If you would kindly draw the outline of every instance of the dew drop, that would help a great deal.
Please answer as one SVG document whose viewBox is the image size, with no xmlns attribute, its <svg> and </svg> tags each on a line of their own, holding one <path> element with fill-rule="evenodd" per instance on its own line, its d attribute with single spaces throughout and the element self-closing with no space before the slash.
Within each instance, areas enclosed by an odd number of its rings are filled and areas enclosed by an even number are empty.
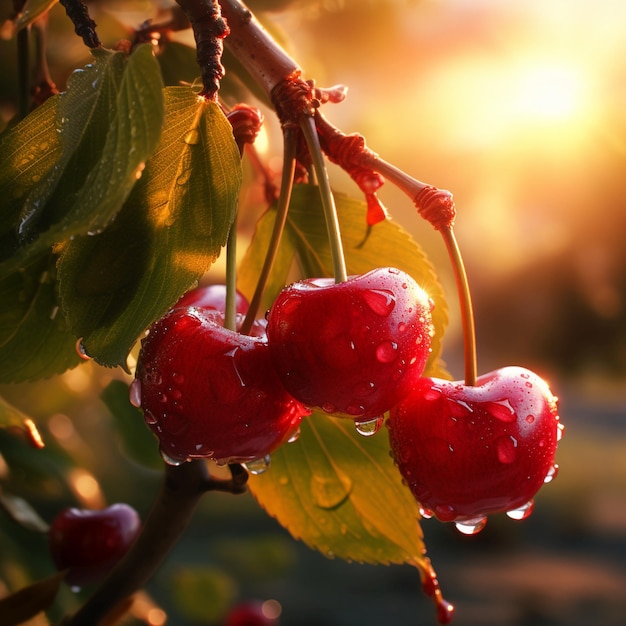
<svg viewBox="0 0 626 626">
<path fill-rule="evenodd" d="M 516 420 L 516 414 L 508 399 L 486 403 L 485 407 L 491 415 L 501 421 L 508 423 L 512 422 Z"/>
<path fill-rule="evenodd" d="M 160 448 L 159 452 L 164 462 L 169 465 L 174 466 L 179 466 L 186 462 L 187 459 L 182 459 L 178 457 L 174 457 L 169 453 Z"/>
<path fill-rule="evenodd" d="M 177 385 L 182 385 L 184 382 L 185 378 L 183 374 L 177 372 L 173 372 L 171 375 L 172 382 Z"/>
<path fill-rule="evenodd" d="M 365 290 L 362 295 L 362 296 L 366 303 L 373 312 L 382 317 L 388 317 L 395 305 L 396 299 L 394 295 L 391 291 L 383 290 Z"/>
<path fill-rule="evenodd" d="M 129 390 L 129 399 L 131 404 L 137 408 L 141 408 L 141 383 L 138 379 L 134 379 L 130 385 Z"/>
<path fill-rule="evenodd" d="M 353 404 L 346 407 L 346 413 L 351 416 L 358 418 L 363 415 L 366 411 L 365 406 L 358 404 Z"/>
<path fill-rule="evenodd" d="M 456 529 L 461 533 L 467 535 L 473 535 L 477 534 L 484 529 L 487 522 L 487 518 L 483 516 L 461 521 L 455 522 Z"/>
<path fill-rule="evenodd" d="M 563 424 L 559 423 L 557 426 L 557 442 L 559 442 L 561 440 L 564 433 L 565 427 Z"/>
<path fill-rule="evenodd" d="M 523 520 L 528 518 L 532 514 L 534 507 L 534 501 L 530 499 L 530 501 L 519 507 L 515 509 L 506 512 L 506 515 L 510 518 L 514 520 Z"/>
<path fill-rule="evenodd" d="M 527 388 L 531 388 L 533 387 L 533 383 L 529 381 L 528 380 L 525 384 L 525 385 Z"/>
<path fill-rule="evenodd" d="M 329 414 L 332 414 L 337 412 L 337 408 L 334 404 L 327 402 L 321 403 L 321 407 L 323 411 Z"/>
<path fill-rule="evenodd" d="M 399 323 L 398 327 L 398 331 L 401 333 L 405 332 L 407 327 L 405 323 Z"/>
<path fill-rule="evenodd" d="M 250 474 L 254 475 L 258 475 L 262 474 L 270 468 L 271 459 L 269 454 L 263 457 L 242 463 Z"/>
<path fill-rule="evenodd" d="M 348 498 L 352 490 L 353 485 L 351 478 L 339 470 L 316 474 L 311 477 L 311 492 L 315 502 L 318 507 L 328 510 L 337 507 Z"/>
<path fill-rule="evenodd" d="M 383 424 L 384 418 L 383 416 L 379 416 L 373 419 L 359 420 L 355 420 L 354 422 L 357 433 L 363 436 L 367 437 L 375 435 L 381 428 Z"/>
<path fill-rule="evenodd" d="M 528 424 L 532 424 L 535 420 L 535 416 L 531 414 L 530 414 L 526 416 L 526 421 Z"/>
<path fill-rule="evenodd" d="M 189 129 L 185 134 L 183 138 L 184 142 L 189 145 L 195 145 L 199 143 L 199 134 L 197 129 Z"/>
<path fill-rule="evenodd" d="M 379 345 L 376 349 L 376 356 L 377 360 L 381 363 L 389 363 L 396 359 L 397 344 L 391 341 L 387 341 Z"/>
<path fill-rule="evenodd" d="M 293 431 L 290 435 L 287 441 L 287 443 L 292 443 L 296 442 L 299 438 L 301 434 L 301 429 L 298 425 Z"/>
<path fill-rule="evenodd" d="M 76 343 L 76 351 L 79 357 L 83 360 L 88 361 L 92 358 L 88 355 L 84 345 L 81 337 Z"/>
<path fill-rule="evenodd" d="M 544 479 L 544 483 L 549 483 L 554 480 L 558 474 L 559 468 L 558 464 L 554 464 L 548 471 Z"/>
<path fill-rule="evenodd" d="M 158 423 L 158 419 L 157 418 L 152 412 L 147 409 L 144 409 L 144 416 L 145 422 L 149 425 L 154 425 Z"/>
<path fill-rule="evenodd" d="M 158 402 L 164 404 L 168 402 L 168 398 L 166 394 L 162 392 L 158 392 L 156 397 Z"/>
<path fill-rule="evenodd" d="M 429 509 L 425 507 L 421 506 L 420 507 L 419 509 L 420 515 L 423 519 L 431 519 L 433 516 L 433 512 Z"/>
<path fill-rule="evenodd" d="M 495 443 L 498 459 L 502 464 L 509 464 L 514 462 L 517 456 L 517 450 L 516 450 L 518 442 L 513 436 L 502 436 L 497 439 Z"/>
</svg>

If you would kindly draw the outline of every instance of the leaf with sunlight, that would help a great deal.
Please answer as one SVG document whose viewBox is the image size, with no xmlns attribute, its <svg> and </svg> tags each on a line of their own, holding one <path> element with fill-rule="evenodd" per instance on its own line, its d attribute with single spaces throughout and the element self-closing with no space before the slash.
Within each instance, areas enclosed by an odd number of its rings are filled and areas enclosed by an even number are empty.
<svg viewBox="0 0 626 626">
<path fill-rule="evenodd" d="M 283 446 L 272 454 L 270 470 L 258 476 L 251 476 L 249 482 L 251 491 L 260 504 L 294 536 L 329 557 L 336 556 L 345 560 L 376 564 L 405 563 L 422 568 L 424 561 L 422 534 L 418 521 L 420 517 L 417 503 L 402 481 L 399 473 L 390 456 L 386 431 L 367 438 L 357 434 L 352 420 L 335 418 L 320 414 L 314 414 L 302 421 L 300 436 L 297 441 Z"/>
<path fill-rule="evenodd" d="M 99 235 L 75 237 L 63 250 L 59 266 L 60 294 L 70 324 L 76 335 L 81 337 L 87 353 L 104 366 L 124 365 L 129 351 L 142 332 L 172 306 L 184 292 L 193 287 L 216 259 L 226 242 L 236 211 L 242 175 L 240 155 L 232 134 L 232 128 L 217 104 L 200 99 L 189 87 L 170 87 L 165 89 L 166 120 L 160 143 L 115 221 Z"/>
<path fill-rule="evenodd" d="M 45 252 L 30 261 L 24 268 L 0 279 L 0 365 L 0 383 L 10 383 L 37 380 L 61 373 L 81 362 L 76 350 L 76 337 L 71 333 L 59 304 L 55 278 L 55 255 Z"/>
<path fill-rule="evenodd" d="M 98 49 L 92 51 L 95 61 L 72 74 L 68 81 L 67 90 L 54 99 L 56 106 L 55 119 L 50 128 L 59 134 L 56 163 L 49 170 L 33 175 L 16 223 L 11 224 L 20 246 L 19 253 L 3 264 L 8 269 L 19 268 L 29 257 L 45 248 L 75 235 L 101 230 L 114 218 L 134 185 L 147 159 L 158 143 L 163 119 L 162 84 L 159 68 L 149 45 L 139 46 L 128 58 L 124 53 Z M 7 176 L 17 176 L 18 170 L 14 168 Z"/>
</svg>

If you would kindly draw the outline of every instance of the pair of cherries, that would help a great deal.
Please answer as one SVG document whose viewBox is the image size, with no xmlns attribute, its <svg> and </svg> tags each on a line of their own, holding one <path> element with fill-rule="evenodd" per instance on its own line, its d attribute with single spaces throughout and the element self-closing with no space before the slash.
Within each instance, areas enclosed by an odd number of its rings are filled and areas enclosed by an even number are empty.
<svg viewBox="0 0 626 626">
<path fill-rule="evenodd" d="M 210 458 L 222 463 L 245 462 L 249 467 L 298 434 L 300 421 L 314 408 L 339 417 L 354 419 L 360 432 L 375 432 L 386 412 L 392 455 L 405 481 L 421 505 L 424 516 L 433 515 L 443 521 L 453 521 L 470 532 L 480 528 L 487 514 L 507 511 L 511 517 L 522 518 L 530 512 L 535 492 L 555 474 L 554 454 L 561 433 L 556 400 L 541 377 L 521 367 L 507 367 L 478 378 L 475 385 L 423 376 L 433 334 L 432 302 L 418 284 L 404 272 L 394 268 L 380 268 L 337 284 L 330 279 L 305 279 L 283 289 L 271 307 L 266 320 L 258 320 L 249 336 L 224 328 L 224 291 L 221 285 L 193 290 L 152 327 L 143 341 L 135 380 L 131 388 L 131 401 L 143 409 L 146 422 L 159 439 L 162 454 L 168 462 L 180 463 L 192 458 Z M 240 295 L 236 306 L 240 324 L 248 304 Z"/>
<path fill-rule="evenodd" d="M 380 268 L 337 284 L 331 279 L 307 279 L 283 288 L 265 320 L 257 320 L 249 336 L 224 327 L 224 287 L 218 286 L 195 289 L 184 296 L 164 317 L 154 324 L 142 344 L 135 380 L 131 388 L 131 401 L 143 409 L 146 422 L 158 438 L 164 459 L 175 463 L 194 458 L 210 458 L 221 463 L 255 463 L 297 434 L 300 422 L 314 407 L 331 414 L 349 417 L 361 424 L 382 421 L 382 415 L 409 393 L 422 374 L 429 353 L 432 331 L 431 304 L 427 295 L 409 275 L 394 268 Z M 248 304 L 240 295 L 237 301 L 237 326 L 241 323 Z"/>
</svg>

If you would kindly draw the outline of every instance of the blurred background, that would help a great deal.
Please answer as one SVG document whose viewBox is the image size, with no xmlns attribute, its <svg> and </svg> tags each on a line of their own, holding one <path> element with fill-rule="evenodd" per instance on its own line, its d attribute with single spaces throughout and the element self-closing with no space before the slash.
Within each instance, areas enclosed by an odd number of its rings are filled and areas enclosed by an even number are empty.
<svg viewBox="0 0 626 626">
<path fill-rule="evenodd" d="M 521 524 L 495 515 L 481 534 L 468 538 L 433 520 L 423 522 L 426 543 L 446 597 L 457 606 L 456 626 L 626 626 L 626 175 L 626 4 L 610 0 L 499 0 L 257 1 L 248 6 L 268 10 L 262 15 L 301 66 L 321 86 L 348 85 L 346 102 L 325 107 L 324 114 L 344 132 L 360 132 L 374 151 L 414 177 L 453 192 L 457 207 L 456 232 L 465 258 L 476 309 L 479 368 L 481 373 L 505 365 L 525 365 L 546 377 L 561 400 L 561 417 L 566 429 L 557 457 L 561 470 L 556 480 L 540 492 L 533 516 Z M 374 567 L 330 561 L 293 540 L 248 497 L 217 496 L 204 503 L 193 528 L 149 589 L 175 625 L 216 624 L 228 604 L 246 598 L 275 599 L 282 608 L 282 626 L 415 626 L 434 623 L 434 610 L 421 593 L 417 573 L 409 567 Z M 76 445 L 101 484 L 85 495 L 75 488 L 71 497 L 134 501 L 143 514 L 158 484 L 158 474 L 132 464 L 116 445 L 116 430 L 97 394 L 111 379 L 88 364 L 46 384 L 0 389 L 6 397 L 43 422 L 62 450 Z M 442 242 L 406 199 L 388 184 L 379 193 L 394 218 L 415 236 L 432 260 L 447 291 L 451 318 L 444 355 L 452 376 L 462 378 L 462 350 L 453 279 Z M 92 15 L 113 33 L 120 23 L 136 26 L 152 14 L 152 2 L 97 2 Z M 69 70 L 61 61 L 79 65 L 87 56 L 78 38 L 50 52 L 52 74 L 61 88 Z M 0 75 L 2 106 L 7 117 L 15 83 L 12 42 L 2 41 Z M 280 142 L 275 121 L 268 115 L 265 160 L 280 159 Z M 22 576 L 7 547 L 0 550 L 4 580 Z M 340 172 L 330 168 L 336 188 L 358 196 L 358 189 Z M 50 22 L 60 28 L 67 18 L 57 5 Z M 15 529 L 1 521 L 0 547 Z M 111 438 L 114 448 L 97 453 L 101 438 Z M 10 3 L 2 2 L 2 16 L 10 15 Z M 42 512 L 52 514 L 51 505 L 43 501 Z M 49 564 L 41 563 L 40 572 L 49 574 Z"/>
</svg>

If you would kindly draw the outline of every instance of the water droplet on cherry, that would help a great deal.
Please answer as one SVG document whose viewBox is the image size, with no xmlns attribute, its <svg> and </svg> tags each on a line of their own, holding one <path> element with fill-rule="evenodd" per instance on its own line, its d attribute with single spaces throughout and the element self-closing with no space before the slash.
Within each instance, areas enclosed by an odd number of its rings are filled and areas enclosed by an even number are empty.
<svg viewBox="0 0 626 626">
<path fill-rule="evenodd" d="M 377 360 L 381 363 L 390 363 L 396 358 L 397 344 L 391 341 L 386 341 L 378 346 L 376 350 L 376 356 Z"/>
<path fill-rule="evenodd" d="M 559 442 L 561 440 L 564 433 L 565 427 L 563 424 L 559 423 L 557 426 L 557 442 Z"/>
<path fill-rule="evenodd" d="M 337 412 L 337 408 L 334 404 L 326 402 L 322 403 L 321 407 L 323 411 L 329 414 L 332 414 Z"/>
<path fill-rule="evenodd" d="M 173 372 L 171 375 L 172 382 L 177 385 L 181 385 L 183 384 L 185 379 L 184 375 L 178 372 Z"/>
<path fill-rule="evenodd" d="M 157 418 L 152 412 L 147 409 L 144 409 L 144 416 L 145 422 L 149 425 L 154 425 L 158 423 L 158 419 Z"/>
<path fill-rule="evenodd" d="M 299 438 L 301 434 L 301 428 L 298 426 L 290 435 L 287 441 L 287 443 L 292 443 L 296 442 Z"/>
<path fill-rule="evenodd" d="M 455 522 L 456 529 L 461 533 L 467 535 L 473 535 L 477 534 L 484 529 L 487 522 L 487 517 L 478 517 L 476 518 L 460 521 Z"/>
<path fill-rule="evenodd" d="M 550 483 L 558 474 L 559 466 L 555 463 L 548 471 L 544 479 L 544 483 Z"/>
<path fill-rule="evenodd" d="M 531 414 L 530 414 L 526 416 L 526 421 L 528 424 L 532 424 L 535 420 L 535 416 Z"/>
<path fill-rule="evenodd" d="M 395 305 L 396 301 L 395 295 L 391 291 L 383 290 L 365 290 L 362 294 L 363 299 L 372 311 L 382 317 L 388 317 Z"/>
<path fill-rule="evenodd" d="M 508 399 L 498 401 L 485 403 L 484 406 L 492 416 L 503 422 L 508 423 L 516 421 L 517 417 L 515 412 Z"/>
<path fill-rule="evenodd" d="M 511 436 L 502 436 L 497 439 L 495 444 L 499 462 L 505 464 L 509 464 L 514 462 L 517 456 L 517 440 Z"/>
<path fill-rule="evenodd" d="M 534 507 L 534 501 L 530 499 L 530 501 L 519 507 L 515 509 L 506 512 L 506 515 L 510 518 L 514 520 L 523 520 L 528 518 L 532 514 Z"/>
<path fill-rule="evenodd" d="M 255 475 L 259 475 L 264 473 L 270 467 L 271 459 L 269 454 L 263 457 L 242 463 L 250 474 Z"/>
<path fill-rule="evenodd" d="M 141 408 L 141 383 L 138 379 L 134 379 L 130 385 L 129 390 L 129 400 L 131 404 L 137 408 Z"/>
<path fill-rule="evenodd" d="M 429 509 L 426 507 L 420 506 L 419 510 L 420 514 L 423 519 L 431 519 L 433 516 L 433 512 Z"/>
<path fill-rule="evenodd" d="M 375 435 L 379 431 L 383 424 L 384 419 L 383 415 L 373 419 L 361 420 L 355 420 L 354 422 L 357 433 L 363 436 L 367 437 Z"/>
<path fill-rule="evenodd" d="M 178 457 L 173 456 L 162 448 L 160 447 L 159 452 L 164 462 L 169 465 L 174 466 L 179 466 L 186 462 L 188 459 L 182 459 Z"/>
</svg>

